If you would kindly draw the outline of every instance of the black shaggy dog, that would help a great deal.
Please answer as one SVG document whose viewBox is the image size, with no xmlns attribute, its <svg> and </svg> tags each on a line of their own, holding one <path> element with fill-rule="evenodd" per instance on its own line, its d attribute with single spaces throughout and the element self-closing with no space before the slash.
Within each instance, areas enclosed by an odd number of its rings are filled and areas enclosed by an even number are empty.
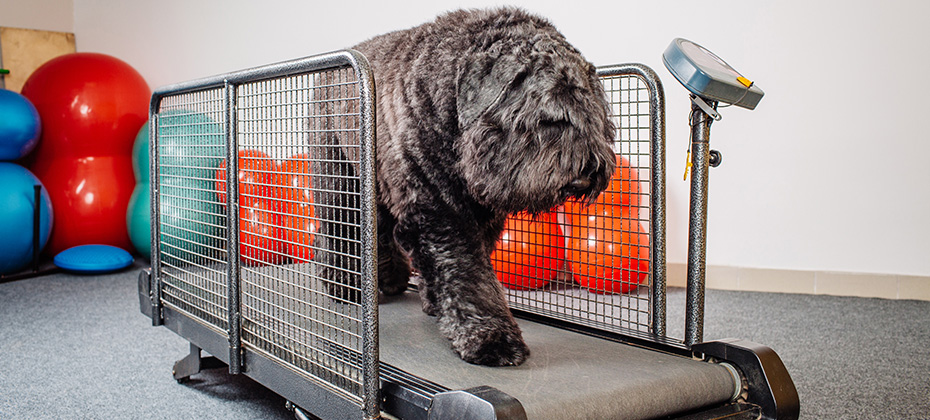
<svg viewBox="0 0 930 420">
<path fill-rule="evenodd" d="M 616 165 L 612 144 L 616 129 L 609 120 L 606 96 L 591 64 L 546 20 L 516 9 L 452 11 L 420 26 L 379 36 L 353 47 L 366 56 L 374 72 L 377 97 L 377 186 L 380 290 L 388 295 L 404 292 L 413 265 L 423 276 L 420 291 L 425 313 L 437 316 L 440 330 L 465 362 L 493 366 L 520 365 L 530 353 L 507 306 L 503 289 L 497 280 L 489 258 L 509 213 L 524 211 L 535 213 L 546 212 L 571 197 L 592 201 L 607 185 Z M 323 243 L 341 215 L 323 215 L 319 238 Z M 342 245 L 331 239 L 319 247 L 338 250 Z M 318 252 L 320 260 L 330 259 L 339 252 Z M 320 261 L 324 267 L 339 266 L 338 261 Z M 334 166 L 321 171 L 343 170 Z M 316 200 L 340 200 L 320 196 Z"/>
</svg>

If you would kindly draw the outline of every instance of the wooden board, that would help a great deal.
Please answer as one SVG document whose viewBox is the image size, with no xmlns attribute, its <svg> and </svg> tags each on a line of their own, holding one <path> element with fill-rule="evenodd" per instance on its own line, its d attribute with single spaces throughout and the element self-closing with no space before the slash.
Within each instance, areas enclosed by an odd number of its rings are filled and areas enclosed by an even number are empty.
<svg viewBox="0 0 930 420">
<path fill-rule="evenodd" d="M 58 56 L 75 52 L 75 38 L 73 33 L 46 31 L 6 27 L 0 27 L 0 68 L 8 69 L 11 73 L 1 77 L 0 87 L 17 92 L 21 90 L 22 86 L 34 70 L 49 60 Z"/>
</svg>

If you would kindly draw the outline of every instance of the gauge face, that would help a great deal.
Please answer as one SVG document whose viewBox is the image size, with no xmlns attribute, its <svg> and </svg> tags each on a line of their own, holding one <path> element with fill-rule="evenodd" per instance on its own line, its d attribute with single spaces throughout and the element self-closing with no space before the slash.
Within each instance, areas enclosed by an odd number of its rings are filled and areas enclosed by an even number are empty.
<svg viewBox="0 0 930 420">
<path fill-rule="evenodd" d="M 742 76 L 724 61 L 708 50 L 688 40 L 683 40 L 680 44 L 682 52 L 690 58 L 697 66 L 730 74 L 736 77 Z"/>
<path fill-rule="evenodd" d="M 693 94 L 702 98 L 735 105 L 749 109 L 753 109 L 765 93 L 750 80 L 744 77 L 719 57 L 700 45 L 685 39 L 677 38 L 669 46 L 663 54 L 663 62 L 675 78 Z"/>
</svg>

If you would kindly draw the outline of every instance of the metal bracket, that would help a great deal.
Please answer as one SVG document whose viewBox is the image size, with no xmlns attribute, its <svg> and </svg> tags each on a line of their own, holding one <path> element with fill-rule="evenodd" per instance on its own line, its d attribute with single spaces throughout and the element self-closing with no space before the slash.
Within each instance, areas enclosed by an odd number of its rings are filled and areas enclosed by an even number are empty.
<svg viewBox="0 0 930 420">
<path fill-rule="evenodd" d="M 161 303 L 154 293 L 158 286 L 156 283 L 157 279 L 152 274 L 151 268 L 146 268 L 140 271 L 138 279 L 138 291 L 139 295 L 140 311 L 147 316 L 152 319 L 152 326 L 159 326 L 163 325 L 163 316 L 161 308 Z"/>
<path fill-rule="evenodd" d="M 215 357 L 211 356 L 206 357 L 202 357 L 201 349 L 193 344 L 190 344 L 190 353 L 185 357 L 177 361 L 174 366 L 172 373 L 175 379 L 179 383 L 186 382 L 191 376 L 200 372 L 203 370 L 220 368 L 227 365 Z"/>
<path fill-rule="evenodd" d="M 722 115 L 718 113 L 715 109 L 701 98 L 695 95 L 691 95 L 691 101 L 701 109 L 705 113 L 716 121 L 720 121 L 722 119 Z"/>
</svg>

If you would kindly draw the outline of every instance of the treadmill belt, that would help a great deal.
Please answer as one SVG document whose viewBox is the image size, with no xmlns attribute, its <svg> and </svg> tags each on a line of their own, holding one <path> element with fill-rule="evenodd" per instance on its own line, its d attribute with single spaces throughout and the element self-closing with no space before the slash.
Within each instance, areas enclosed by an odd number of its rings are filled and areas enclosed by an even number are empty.
<svg viewBox="0 0 930 420">
<path fill-rule="evenodd" d="M 471 388 L 483 385 L 491 386 L 519 400 L 524 407 L 529 419 L 546 419 L 551 420 L 651 418 L 684 412 L 725 402 L 733 395 L 735 382 L 727 369 L 718 365 L 614 342 L 525 320 L 518 321 L 532 354 L 523 365 L 516 367 L 488 367 L 471 365 L 458 358 L 447 340 L 440 336 L 435 319 L 422 313 L 419 298 L 415 293 L 408 292 L 401 296 L 389 299 L 379 306 L 381 361 L 453 390 Z"/>
</svg>

